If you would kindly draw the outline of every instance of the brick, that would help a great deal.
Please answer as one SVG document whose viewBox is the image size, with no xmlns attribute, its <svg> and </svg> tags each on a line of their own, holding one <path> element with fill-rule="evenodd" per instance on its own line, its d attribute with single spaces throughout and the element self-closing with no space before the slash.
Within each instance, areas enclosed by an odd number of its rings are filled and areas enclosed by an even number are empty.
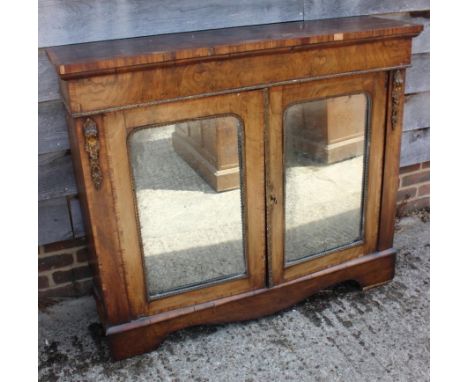
<svg viewBox="0 0 468 382">
<path fill-rule="evenodd" d="M 74 272 L 76 277 L 75 280 L 78 280 L 91 277 L 93 276 L 92 270 L 88 265 L 73 269 Z"/>
<path fill-rule="evenodd" d="M 64 271 L 58 271 L 53 274 L 53 278 L 54 282 L 58 284 L 62 283 L 71 282 L 73 279 L 73 272 L 70 268 L 70 270 Z"/>
<path fill-rule="evenodd" d="M 425 184 L 418 187 L 418 196 L 425 196 L 430 194 L 430 184 L 428 183 L 429 184 Z"/>
<path fill-rule="evenodd" d="M 77 281 L 81 279 L 88 278 L 92 276 L 92 272 L 89 266 L 81 266 L 83 267 L 74 268 L 69 270 L 63 271 L 58 271 L 54 272 L 52 276 L 55 283 L 60 284 L 68 282 L 73 282 Z"/>
<path fill-rule="evenodd" d="M 404 176 L 402 179 L 401 186 L 404 187 L 420 183 L 426 182 L 430 180 L 430 171 L 422 171 L 420 172 Z"/>
<path fill-rule="evenodd" d="M 39 272 L 54 269 L 61 268 L 73 264 L 73 258 L 72 254 L 59 254 L 45 257 L 39 257 L 38 264 L 38 268 Z"/>
<path fill-rule="evenodd" d="M 82 280 L 72 283 L 54 288 L 51 288 L 44 290 L 39 291 L 39 299 L 59 297 L 79 297 L 91 294 L 93 285 L 93 281 L 90 279 L 86 280 Z"/>
<path fill-rule="evenodd" d="M 86 239 L 84 238 L 79 238 L 81 239 L 64 240 L 66 241 L 57 242 L 44 245 L 44 251 L 47 253 L 59 251 L 85 245 L 86 243 Z"/>
<path fill-rule="evenodd" d="M 78 262 L 88 262 L 88 248 L 86 247 L 77 251 L 76 256 L 77 263 Z"/>
<path fill-rule="evenodd" d="M 420 163 L 416 163 L 418 164 L 408 165 L 410 166 L 401 167 L 399 171 L 400 174 L 404 174 L 412 172 L 414 172 L 420 169 Z"/>
<path fill-rule="evenodd" d="M 38 279 L 38 288 L 41 289 L 48 288 L 49 286 L 49 282 L 47 277 L 45 276 L 39 276 Z"/>
<path fill-rule="evenodd" d="M 429 161 L 422 163 L 422 167 L 423 169 L 430 168 L 430 161 Z"/>
<path fill-rule="evenodd" d="M 410 187 L 412 188 L 407 188 L 399 190 L 397 196 L 397 202 L 400 202 L 404 200 L 405 200 L 416 197 L 417 189 L 416 187 Z"/>
<path fill-rule="evenodd" d="M 412 211 L 426 208 L 430 208 L 430 199 L 429 197 L 425 197 L 419 199 L 411 200 L 406 203 L 401 203 L 398 209 L 398 215 L 400 216 L 404 215 L 404 214 Z"/>
</svg>

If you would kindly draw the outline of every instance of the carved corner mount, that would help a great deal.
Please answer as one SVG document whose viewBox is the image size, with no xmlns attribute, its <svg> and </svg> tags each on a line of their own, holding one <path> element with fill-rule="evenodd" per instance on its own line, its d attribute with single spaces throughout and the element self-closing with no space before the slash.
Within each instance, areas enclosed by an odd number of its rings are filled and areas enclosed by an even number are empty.
<svg viewBox="0 0 468 382">
<path fill-rule="evenodd" d="M 102 184 L 103 177 L 99 161 L 99 155 L 100 147 L 98 133 L 98 128 L 95 122 L 91 118 L 87 118 L 83 125 L 83 130 L 85 141 L 85 150 L 88 155 L 89 162 L 90 166 L 90 172 L 93 183 L 96 190 L 99 190 Z"/>
<path fill-rule="evenodd" d="M 400 112 L 400 100 L 403 94 L 403 87 L 404 81 L 403 74 L 401 70 L 396 70 L 393 75 L 392 94 L 391 92 L 392 104 L 391 122 L 392 130 L 396 129 L 398 123 Z"/>
</svg>

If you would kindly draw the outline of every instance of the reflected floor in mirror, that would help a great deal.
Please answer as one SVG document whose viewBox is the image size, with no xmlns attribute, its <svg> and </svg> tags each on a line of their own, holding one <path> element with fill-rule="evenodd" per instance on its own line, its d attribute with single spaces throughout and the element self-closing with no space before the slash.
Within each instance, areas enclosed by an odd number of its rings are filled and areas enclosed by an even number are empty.
<svg viewBox="0 0 468 382">
<path fill-rule="evenodd" d="M 241 209 L 241 197 L 239 189 L 222 192 L 217 192 L 174 151 L 172 140 L 174 125 L 168 126 L 142 129 L 132 135 L 130 145 L 145 264 L 146 277 L 149 294 L 154 295 L 215 280 L 245 273 Z"/>
<path fill-rule="evenodd" d="M 285 158 L 285 258 L 286 264 L 308 257 L 350 245 L 362 239 L 362 206 L 364 171 L 365 138 L 367 126 L 367 114 L 368 100 L 366 94 L 360 93 L 304 102 L 290 106 L 285 112 L 284 130 Z"/>
<path fill-rule="evenodd" d="M 356 175 L 363 173 L 363 155 L 332 164 L 324 165 L 304 157 L 288 159 L 288 167 L 286 171 L 286 200 L 285 215 L 286 223 L 285 248 L 286 258 L 289 262 L 355 242 L 361 238 L 361 217 L 362 177 Z"/>
</svg>

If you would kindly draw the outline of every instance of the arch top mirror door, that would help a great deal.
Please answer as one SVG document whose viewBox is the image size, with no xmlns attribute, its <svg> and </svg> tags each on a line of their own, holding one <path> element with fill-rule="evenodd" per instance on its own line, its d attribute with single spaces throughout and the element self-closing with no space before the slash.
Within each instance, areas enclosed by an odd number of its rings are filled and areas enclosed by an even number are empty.
<svg viewBox="0 0 468 382">
<path fill-rule="evenodd" d="M 305 83 L 275 87 L 270 90 L 270 116 L 268 134 L 268 170 L 269 176 L 267 180 L 269 269 L 270 282 L 274 285 L 306 275 L 376 250 L 380 204 L 382 157 L 384 139 L 386 94 L 380 90 L 385 88 L 386 73 L 376 73 L 363 75 L 320 80 Z"/>
<path fill-rule="evenodd" d="M 128 139 L 128 145 L 135 192 L 141 244 L 143 255 L 148 296 L 152 299 L 224 281 L 244 278 L 247 274 L 244 233 L 245 229 L 245 198 L 243 153 L 244 139 L 244 125 L 240 118 L 232 115 L 196 119 L 159 126 L 150 126 L 133 130 Z"/>
<path fill-rule="evenodd" d="M 115 202 L 119 228 L 119 241 L 124 257 L 128 290 L 132 295 L 131 302 L 134 315 L 148 315 L 197 304 L 265 287 L 265 257 L 264 136 L 263 92 L 251 91 L 168 103 L 106 114 L 103 125 L 107 148 L 115 154 L 108 158 L 115 171 L 108 173 L 114 187 L 119 190 Z"/>
</svg>

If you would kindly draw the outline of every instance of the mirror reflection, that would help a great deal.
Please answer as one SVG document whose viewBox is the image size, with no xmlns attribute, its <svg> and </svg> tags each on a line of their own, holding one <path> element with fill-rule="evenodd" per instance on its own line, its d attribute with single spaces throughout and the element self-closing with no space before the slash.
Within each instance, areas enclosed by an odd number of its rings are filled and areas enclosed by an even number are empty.
<svg viewBox="0 0 468 382">
<path fill-rule="evenodd" d="M 354 94 L 302 103 L 291 106 L 286 110 L 284 117 L 285 183 L 285 258 L 286 264 L 360 241 L 363 236 L 363 199 L 364 191 L 367 115 L 368 102 L 365 94 Z"/>
<path fill-rule="evenodd" d="M 147 287 L 150 297 L 246 274 L 243 240 L 241 176 L 242 166 L 241 134 L 242 128 L 241 122 L 235 117 L 227 116 L 190 121 L 171 125 L 141 128 L 131 134 L 128 141 L 144 259 Z"/>
</svg>

